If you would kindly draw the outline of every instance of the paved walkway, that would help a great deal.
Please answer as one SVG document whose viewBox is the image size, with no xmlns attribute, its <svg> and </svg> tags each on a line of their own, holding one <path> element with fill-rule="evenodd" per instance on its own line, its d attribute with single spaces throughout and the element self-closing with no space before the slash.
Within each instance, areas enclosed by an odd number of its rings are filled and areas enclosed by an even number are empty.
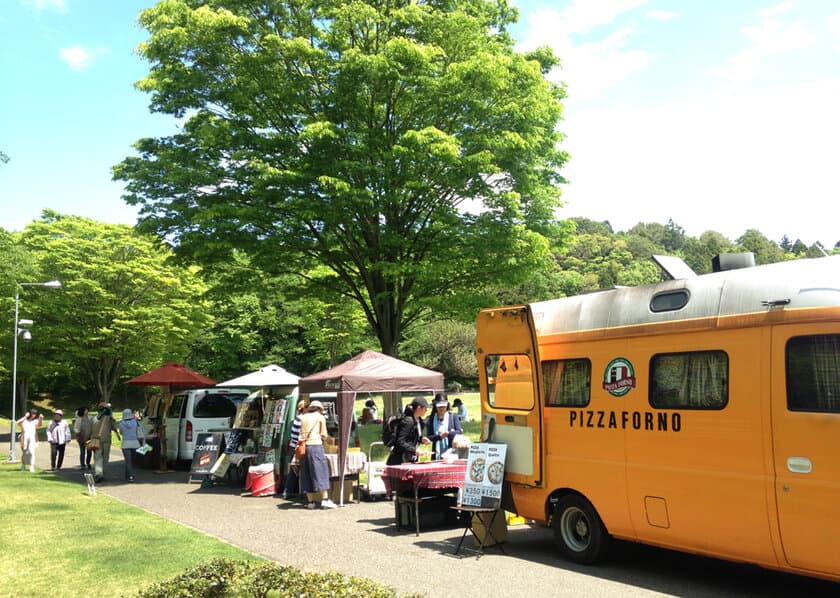
<svg viewBox="0 0 840 598">
<path fill-rule="evenodd" d="M 188 483 L 188 471 L 161 474 L 139 468 L 135 484 L 123 483 L 122 453 L 114 447 L 106 479 L 97 491 L 216 537 L 277 562 L 312 571 L 333 571 L 371 578 L 405 593 L 419 592 L 434 596 L 450 594 L 460 598 L 526 596 L 722 596 L 763 596 L 818 595 L 827 590 L 836 593 L 837 585 L 632 544 L 618 543 L 614 561 L 595 567 L 578 566 L 558 558 L 550 529 L 522 525 L 510 527 L 504 555 L 492 548 L 482 555 L 462 550 L 458 556 L 452 555 L 463 530 L 456 528 L 423 531 L 420 535 L 395 529 L 393 502 L 386 501 L 354 503 L 334 510 L 306 510 L 302 504 L 273 497 L 242 497 L 240 488 L 217 486 L 203 490 L 198 483 Z M 74 441 L 68 446 L 64 469 L 55 475 L 84 484 L 78 465 L 78 447 Z M 297 548 L 305 534 L 321 538 L 312 552 L 302 552 Z M 37 461 L 41 468 L 49 469 L 49 444 L 40 444 Z"/>
</svg>

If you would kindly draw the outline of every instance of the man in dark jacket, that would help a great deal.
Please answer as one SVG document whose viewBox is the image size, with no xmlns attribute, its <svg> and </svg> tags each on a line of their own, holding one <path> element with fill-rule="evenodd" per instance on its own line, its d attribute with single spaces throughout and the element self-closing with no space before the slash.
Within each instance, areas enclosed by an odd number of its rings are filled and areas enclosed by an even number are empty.
<svg viewBox="0 0 840 598">
<path fill-rule="evenodd" d="M 428 408 L 428 401 L 423 397 L 416 397 L 406 408 L 406 414 L 398 421 L 394 444 L 392 451 L 387 461 L 387 465 L 396 465 L 404 463 L 417 461 L 417 448 L 420 443 L 429 444 L 430 440 L 421 434 L 424 428 L 423 418 Z"/>
</svg>

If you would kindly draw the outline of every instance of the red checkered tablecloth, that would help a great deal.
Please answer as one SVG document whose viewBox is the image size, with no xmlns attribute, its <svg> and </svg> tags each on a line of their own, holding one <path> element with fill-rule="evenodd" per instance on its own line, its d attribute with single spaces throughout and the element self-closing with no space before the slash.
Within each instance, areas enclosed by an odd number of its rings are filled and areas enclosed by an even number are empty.
<svg viewBox="0 0 840 598">
<path fill-rule="evenodd" d="M 387 493 L 396 492 L 417 488 L 429 488 L 433 489 L 450 488 L 462 488 L 465 481 L 467 460 L 457 460 L 452 463 L 446 463 L 442 461 L 434 461 L 426 463 L 417 463 L 386 466 L 383 472 L 382 478 L 385 484 Z"/>
</svg>

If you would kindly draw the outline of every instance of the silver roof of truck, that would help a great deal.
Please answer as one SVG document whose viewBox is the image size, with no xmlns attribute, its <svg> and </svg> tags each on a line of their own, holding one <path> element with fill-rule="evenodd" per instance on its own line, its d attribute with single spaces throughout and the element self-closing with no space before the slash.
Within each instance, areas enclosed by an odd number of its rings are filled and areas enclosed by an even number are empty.
<svg viewBox="0 0 840 598">
<path fill-rule="evenodd" d="M 529 304 L 534 316 L 538 335 L 699 318 L 753 313 L 777 309 L 790 309 L 821 306 L 840 306 L 840 255 L 819 258 L 795 260 L 753 267 L 713 273 L 636 287 L 616 288 L 594 293 Z M 656 312 L 650 310 L 651 300 L 660 294 L 684 289 L 688 294 L 688 302 L 680 309 Z"/>
</svg>

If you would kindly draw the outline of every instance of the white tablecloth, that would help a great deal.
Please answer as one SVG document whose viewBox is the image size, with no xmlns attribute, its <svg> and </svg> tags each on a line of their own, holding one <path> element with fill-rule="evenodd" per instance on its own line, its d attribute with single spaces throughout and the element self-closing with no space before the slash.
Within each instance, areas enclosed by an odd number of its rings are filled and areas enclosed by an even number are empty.
<svg viewBox="0 0 840 598">
<path fill-rule="evenodd" d="M 357 474 L 364 470 L 366 465 L 366 454 L 362 452 L 349 452 L 347 455 L 345 474 Z M 341 472 L 339 471 L 338 462 L 338 454 L 334 453 L 327 453 L 326 456 L 330 469 L 330 473 L 331 477 L 339 476 Z"/>
</svg>

